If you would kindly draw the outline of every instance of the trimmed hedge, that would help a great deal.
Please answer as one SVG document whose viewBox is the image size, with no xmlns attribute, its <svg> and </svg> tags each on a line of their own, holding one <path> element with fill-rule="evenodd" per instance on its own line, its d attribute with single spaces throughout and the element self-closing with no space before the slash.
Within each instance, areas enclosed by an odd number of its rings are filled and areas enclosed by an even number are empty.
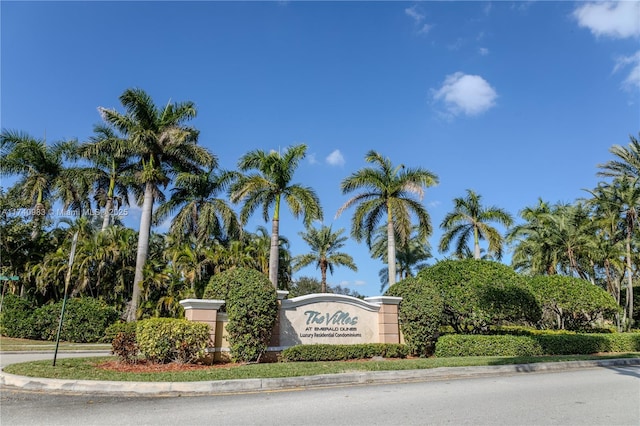
<svg viewBox="0 0 640 426">
<path fill-rule="evenodd" d="M 439 291 L 433 286 L 428 285 L 421 279 L 412 277 L 403 280 L 390 287 L 386 292 L 387 296 L 403 297 L 399 307 L 399 321 L 403 336 L 411 354 L 418 356 L 428 356 L 432 354 L 438 334 L 439 326 L 442 320 L 443 302 Z"/>
<path fill-rule="evenodd" d="M 205 351 L 208 345 L 209 335 L 209 328 L 208 324 L 179 319 L 165 318 L 153 318 L 137 322 L 136 333 L 136 341 L 141 355 L 149 361 L 161 363 L 177 362 L 184 363 L 193 363 L 205 356 Z M 121 332 L 121 337 L 127 334 Z"/>
<path fill-rule="evenodd" d="M 528 285 L 543 310 L 542 326 L 546 327 L 579 331 L 587 330 L 595 326 L 594 322 L 600 318 L 612 319 L 616 313 L 620 312 L 620 308 L 613 297 L 603 289 L 585 280 L 567 276 L 555 275 L 551 276 L 537 276 L 528 278 Z"/>
<path fill-rule="evenodd" d="M 266 275 L 252 269 L 236 268 L 213 276 L 204 292 L 203 299 L 220 299 L 225 300 L 225 307 L 228 317 L 227 329 L 232 358 L 234 361 L 249 362 L 258 361 L 267 348 L 276 319 L 278 306 L 277 301 L 277 293 Z"/>
<path fill-rule="evenodd" d="M 496 262 L 482 260 L 466 259 L 464 260 L 446 260 L 424 269 L 418 274 L 418 278 L 439 290 L 444 302 L 444 318 L 446 323 L 459 333 L 487 334 L 492 326 L 506 323 L 535 324 L 541 319 L 541 310 L 534 296 L 526 285 L 524 279 L 507 266 Z"/>
<path fill-rule="evenodd" d="M 447 335 L 440 337 L 436 345 L 435 356 L 440 357 L 473 356 L 526 356 L 549 355 L 572 355 L 589 354 L 603 352 L 640 352 L 640 333 L 592 334 L 580 334 L 554 333 L 552 334 L 512 335 Z"/>
<path fill-rule="evenodd" d="M 304 345 L 298 345 L 284 350 L 281 355 L 281 360 L 286 362 L 303 361 L 332 361 L 371 358 L 377 356 L 388 358 L 405 358 L 409 355 L 409 350 L 408 346 L 400 344 L 392 344 L 373 343 L 369 344 L 341 345 L 322 344 Z"/>
</svg>

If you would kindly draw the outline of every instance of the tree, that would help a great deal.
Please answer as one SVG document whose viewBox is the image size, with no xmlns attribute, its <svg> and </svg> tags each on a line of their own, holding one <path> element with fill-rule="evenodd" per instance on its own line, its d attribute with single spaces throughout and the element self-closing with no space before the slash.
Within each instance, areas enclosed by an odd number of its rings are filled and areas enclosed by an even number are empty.
<svg viewBox="0 0 640 426">
<path fill-rule="evenodd" d="M 507 243 L 515 245 L 512 258 L 512 267 L 517 270 L 524 271 L 531 275 L 545 274 L 550 275 L 557 273 L 558 255 L 553 249 L 550 236 L 551 230 L 548 221 L 552 208 L 549 203 L 539 198 L 537 205 L 526 207 L 519 214 L 526 222 L 515 226 L 507 233 Z"/>
<path fill-rule="evenodd" d="M 394 167 L 389 159 L 372 150 L 367 153 L 365 160 L 375 166 L 362 168 L 342 181 L 340 186 L 344 195 L 357 190 L 364 191 L 351 198 L 340 207 L 337 216 L 352 206 L 357 206 L 353 215 L 351 235 L 359 242 L 365 240 L 371 248 L 371 239 L 380 221 L 386 220 L 388 252 L 389 282 L 390 286 L 396 282 L 396 234 L 400 239 L 400 243 L 404 243 L 409 237 L 412 227 L 412 214 L 417 217 L 419 237 L 425 239 L 431 234 L 432 230 L 429 214 L 420 202 L 424 194 L 424 188 L 437 184 L 438 177 L 424 168 L 405 168 L 403 164 Z"/>
<path fill-rule="evenodd" d="M 408 240 L 403 244 L 396 246 L 396 269 L 397 279 L 400 280 L 415 276 L 418 271 L 428 266 L 427 260 L 432 257 L 430 246 L 427 240 L 420 239 L 417 234 L 418 230 L 415 226 Z M 379 258 L 384 261 L 388 255 L 388 251 L 386 227 L 379 227 L 372 243 L 371 251 L 372 257 Z M 382 293 L 389 284 L 389 269 L 386 267 L 379 271 L 379 275 L 381 282 L 380 290 Z M 399 237 L 396 236 L 396 242 Z"/>
<path fill-rule="evenodd" d="M 74 141 L 58 142 L 48 146 L 45 141 L 36 139 L 25 133 L 3 130 L 0 134 L 0 176 L 18 176 L 19 180 L 9 191 L 9 195 L 19 199 L 22 207 L 26 207 L 32 219 L 32 230 L 31 237 L 34 241 L 41 232 L 54 200 L 60 195 L 57 191 L 63 188 L 62 181 L 65 169 L 64 164 L 65 158 L 75 153 L 76 145 Z"/>
<path fill-rule="evenodd" d="M 79 155 L 94 163 L 95 183 L 95 199 L 100 207 L 104 207 L 104 214 L 101 229 L 103 233 L 112 222 L 113 211 L 123 205 L 129 205 L 129 195 L 132 184 L 130 173 L 132 166 L 133 153 L 130 149 L 127 139 L 120 138 L 112 127 L 101 125 L 94 125 L 94 135 L 90 137 L 89 141 L 79 147 Z"/>
<path fill-rule="evenodd" d="M 640 178 L 636 178 L 631 180 L 623 176 L 615 178 L 606 192 L 609 204 L 617 209 L 620 220 L 619 227 L 622 231 L 624 235 L 626 276 L 627 280 L 627 286 L 625 312 L 629 320 L 629 324 L 633 324 L 633 287 L 632 248 L 633 236 L 638 227 L 638 223 L 640 207 Z M 600 202 L 605 202 L 601 198 Z"/>
<path fill-rule="evenodd" d="M 447 252 L 452 241 L 457 239 L 455 253 L 461 257 L 464 252 L 464 248 L 468 246 L 469 238 L 473 236 L 474 259 L 479 260 L 481 257 L 480 240 L 488 240 L 488 251 L 495 254 L 498 261 L 502 256 L 503 237 L 497 229 L 487 223 L 496 222 L 506 227 L 512 226 L 513 221 L 512 216 L 504 210 L 495 206 L 485 207 L 481 204 L 482 196 L 467 188 L 467 194 L 465 198 L 454 198 L 454 210 L 446 215 L 440 226 L 445 232 L 441 239 L 439 248 L 440 252 Z"/>
<path fill-rule="evenodd" d="M 216 173 L 213 169 L 207 172 L 198 170 L 195 174 L 183 172 L 177 174 L 171 198 L 157 209 L 154 218 L 156 224 L 160 223 L 169 216 L 175 214 L 171 223 L 170 234 L 179 242 L 192 236 L 198 243 L 202 244 L 212 238 L 223 240 L 239 238 L 242 230 L 236 214 L 227 201 L 218 197 L 219 193 L 225 191 L 234 175 L 226 172 Z"/>
<path fill-rule="evenodd" d="M 348 237 L 340 236 L 344 232 L 343 228 L 333 233 L 332 227 L 323 225 L 319 228 L 308 227 L 306 232 L 300 232 L 299 234 L 311 249 L 311 253 L 297 256 L 293 259 L 293 270 L 298 271 L 304 267 L 314 263 L 321 272 L 321 293 L 327 293 L 327 270 L 332 274 L 336 266 L 345 266 L 354 271 L 358 271 L 353 259 L 349 254 L 339 251 L 343 246 Z"/>
<path fill-rule="evenodd" d="M 148 94 L 139 89 L 127 89 L 119 98 L 126 111 L 124 115 L 112 109 L 100 108 L 103 118 L 126 137 L 134 156 L 139 159 L 138 166 L 135 172 L 135 177 L 140 186 L 134 189 L 142 206 L 132 299 L 127 311 L 127 321 L 136 320 L 136 313 L 141 294 L 140 285 L 144 278 L 143 273 L 149 250 L 149 241 L 154 201 L 163 199 L 162 189 L 170 183 L 171 177 L 180 172 L 195 172 L 201 167 L 212 167 L 216 158 L 206 149 L 197 145 L 198 131 L 184 123 L 196 116 L 196 108 L 192 102 L 168 103 L 164 108 L 158 109 Z"/>
<path fill-rule="evenodd" d="M 597 165 L 602 169 L 598 174 L 599 176 L 612 177 L 618 177 L 625 176 L 634 179 L 640 178 L 640 142 L 635 137 L 630 136 L 630 144 L 626 147 L 618 145 L 613 145 L 609 151 L 618 159 L 611 160 L 604 164 Z"/>
<path fill-rule="evenodd" d="M 285 202 L 296 219 L 303 214 L 303 223 L 308 227 L 313 220 L 322 220 L 322 209 L 318 198 L 314 190 L 309 187 L 291 183 L 295 171 L 301 160 L 305 157 L 307 145 L 301 144 L 288 148 L 282 155 L 275 151 L 267 152 L 260 150 L 254 150 L 241 157 L 238 164 L 238 169 L 243 172 L 256 171 L 239 177 L 231 189 L 231 201 L 235 203 L 244 202 L 240 215 L 241 220 L 244 224 L 258 207 L 262 207 L 262 216 L 266 223 L 269 219 L 270 210 L 272 209 L 272 225 L 269 262 L 269 278 L 274 287 L 278 287 L 279 257 L 279 233 L 280 207 L 281 201 Z"/>
</svg>

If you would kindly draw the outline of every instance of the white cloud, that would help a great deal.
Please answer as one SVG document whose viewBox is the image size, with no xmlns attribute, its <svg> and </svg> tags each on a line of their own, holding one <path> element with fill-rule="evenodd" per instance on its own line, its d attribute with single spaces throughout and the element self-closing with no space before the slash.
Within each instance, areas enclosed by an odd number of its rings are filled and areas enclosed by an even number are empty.
<svg viewBox="0 0 640 426">
<path fill-rule="evenodd" d="M 422 23 L 425 18 L 424 12 L 423 14 L 418 7 L 418 4 L 404 10 L 405 14 L 414 20 L 414 23 L 417 29 L 416 32 L 419 34 L 426 34 L 432 29 L 433 25 L 426 23 Z"/>
<path fill-rule="evenodd" d="M 478 50 L 479 54 L 483 56 L 487 56 L 489 53 L 489 49 L 484 47 L 480 47 Z"/>
<path fill-rule="evenodd" d="M 421 22 L 425 17 L 425 15 L 420 12 L 417 5 L 405 9 L 405 14 L 412 18 L 416 23 L 417 24 Z"/>
<path fill-rule="evenodd" d="M 486 111 L 495 105 L 495 101 L 498 95 L 493 87 L 484 79 L 477 75 L 468 75 L 461 72 L 457 72 L 454 74 L 448 75 L 440 88 L 434 91 L 433 97 L 435 101 L 442 101 L 450 115 L 455 116 L 461 114 L 472 116 L 480 114 Z"/>
<path fill-rule="evenodd" d="M 330 165 L 335 166 L 342 166 L 346 163 L 345 162 L 344 158 L 340 150 L 335 149 L 332 153 L 327 156 L 325 161 Z"/>
<path fill-rule="evenodd" d="M 640 2 L 636 1 L 620 1 L 614 2 L 608 1 L 606 2 L 588 3 L 578 8 L 573 12 L 573 16 L 578 22 L 579 26 L 588 28 L 597 37 L 602 36 L 606 36 L 614 38 L 621 38 L 636 37 L 640 36 Z"/>
<path fill-rule="evenodd" d="M 314 153 L 310 153 L 312 154 L 307 155 L 307 159 L 310 165 L 318 164 L 319 163 L 316 158 L 316 154 Z"/>
<path fill-rule="evenodd" d="M 429 24 L 424 24 L 420 30 L 419 29 L 418 33 L 423 34 L 425 34 L 429 32 L 433 26 Z"/>
<path fill-rule="evenodd" d="M 492 9 L 492 3 L 488 2 L 490 3 L 486 3 L 483 8 L 483 13 L 485 16 L 489 16 Z"/>
<path fill-rule="evenodd" d="M 615 66 L 613 71 L 614 73 L 630 65 L 631 66 L 631 70 L 627 77 L 622 84 L 625 89 L 631 89 L 636 88 L 640 89 L 640 50 L 631 56 L 617 58 Z"/>
</svg>

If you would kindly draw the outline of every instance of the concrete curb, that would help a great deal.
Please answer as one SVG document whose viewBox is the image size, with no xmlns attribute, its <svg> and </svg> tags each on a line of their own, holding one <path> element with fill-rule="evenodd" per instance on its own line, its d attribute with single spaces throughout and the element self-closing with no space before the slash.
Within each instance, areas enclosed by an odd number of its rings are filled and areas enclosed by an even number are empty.
<svg viewBox="0 0 640 426">
<path fill-rule="evenodd" d="M 640 358 L 625 358 L 623 359 L 575 361 L 474 367 L 443 367 L 431 369 L 366 372 L 360 372 L 281 378 L 247 379 L 198 382 L 129 382 L 51 379 L 18 376 L 0 371 L 0 385 L 20 388 L 27 390 L 67 393 L 84 393 L 147 396 L 210 395 L 236 393 L 302 389 L 309 388 L 369 384 L 376 384 L 469 378 L 543 372 L 551 372 L 586 368 L 632 366 L 640 365 Z"/>
</svg>

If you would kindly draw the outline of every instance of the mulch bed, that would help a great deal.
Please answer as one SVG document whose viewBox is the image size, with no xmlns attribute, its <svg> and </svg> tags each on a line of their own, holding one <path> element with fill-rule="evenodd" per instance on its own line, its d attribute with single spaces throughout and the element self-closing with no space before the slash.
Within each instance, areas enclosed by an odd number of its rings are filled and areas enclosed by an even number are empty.
<svg viewBox="0 0 640 426">
<path fill-rule="evenodd" d="M 145 361 L 140 361 L 135 364 L 131 364 L 119 361 L 105 361 L 97 365 L 98 368 L 105 370 L 121 372 L 142 373 L 176 372 L 213 369 L 218 368 L 230 368 L 242 365 L 238 363 L 214 363 L 213 365 L 197 364 L 171 363 L 165 364 L 153 363 Z"/>
</svg>

